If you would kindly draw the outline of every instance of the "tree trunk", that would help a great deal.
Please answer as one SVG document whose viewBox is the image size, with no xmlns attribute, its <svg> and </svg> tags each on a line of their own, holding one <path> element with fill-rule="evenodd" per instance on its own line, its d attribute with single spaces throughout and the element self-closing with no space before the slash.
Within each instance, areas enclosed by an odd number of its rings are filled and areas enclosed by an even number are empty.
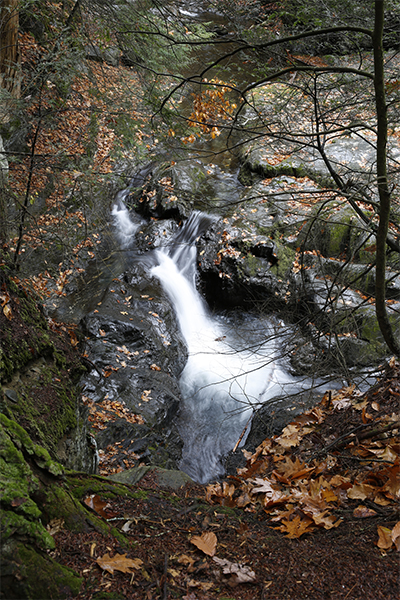
<svg viewBox="0 0 400 600">
<path fill-rule="evenodd" d="M 18 38 L 19 19 L 18 0 L 2 0 L 0 12 L 0 86 L 10 92 L 14 97 L 18 98 L 20 94 L 20 79 L 18 70 L 19 61 Z"/>
<path fill-rule="evenodd" d="M 387 246 L 386 242 L 389 224 L 390 210 L 391 201 L 387 175 L 387 159 L 386 155 L 387 139 L 387 109 L 384 82 L 384 61 L 382 40 L 383 36 L 384 12 L 385 3 L 381 0 L 375 0 L 375 21 L 373 37 L 375 98 L 377 119 L 377 181 L 380 204 L 379 215 L 379 223 L 376 238 L 376 314 L 381 332 L 390 350 L 400 357 L 400 343 L 395 339 L 386 308 L 385 294 L 386 283 L 385 279 L 386 271 L 386 256 Z"/>
</svg>

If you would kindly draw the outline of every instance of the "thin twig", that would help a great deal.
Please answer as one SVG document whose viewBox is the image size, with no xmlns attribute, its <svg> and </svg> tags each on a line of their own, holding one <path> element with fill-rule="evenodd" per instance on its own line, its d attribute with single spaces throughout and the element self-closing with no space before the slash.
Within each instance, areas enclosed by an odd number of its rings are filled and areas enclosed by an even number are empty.
<svg viewBox="0 0 400 600">
<path fill-rule="evenodd" d="M 167 582 L 168 566 L 168 554 L 165 554 L 164 563 L 164 594 L 163 596 L 164 600 L 167 600 L 168 594 Z"/>
<path fill-rule="evenodd" d="M 367 423 L 354 428 L 350 431 L 340 436 L 334 440 L 329 444 L 320 450 L 315 453 L 313 457 L 325 453 L 334 447 L 339 448 L 344 446 L 349 442 L 348 438 L 354 434 L 361 429 L 365 429 L 371 425 Z M 359 434 L 356 438 L 358 441 L 370 438 L 376 436 L 381 435 L 392 430 L 400 427 L 400 421 L 394 421 L 394 422 L 381 426 L 369 430 Z"/>
<path fill-rule="evenodd" d="M 251 421 L 252 417 L 252 415 L 248 420 L 241 434 L 232 451 L 233 452 L 235 452 L 236 451 L 244 436 Z"/>
</svg>

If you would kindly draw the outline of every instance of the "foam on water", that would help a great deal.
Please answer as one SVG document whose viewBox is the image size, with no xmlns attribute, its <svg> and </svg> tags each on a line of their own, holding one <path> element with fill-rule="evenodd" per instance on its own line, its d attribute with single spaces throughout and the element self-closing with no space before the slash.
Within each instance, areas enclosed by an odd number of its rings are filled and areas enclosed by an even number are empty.
<svg viewBox="0 0 400 600">
<path fill-rule="evenodd" d="M 124 204 L 122 198 L 119 201 L 115 203 L 112 210 L 112 214 L 120 243 L 123 248 L 127 248 L 131 243 L 136 232 L 140 224 L 135 224 L 131 219 L 130 214 L 128 210 Z"/>
<path fill-rule="evenodd" d="M 285 386 L 295 384 L 295 380 L 282 370 L 275 360 L 278 348 L 272 323 L 269 331 L 265 331 L 265 342 L 254 349 L 243 349 L 237 345 L 237 339 L 228 328 L 211 316 L 203 299 L 196 289 L 194 275 L 195 271 L 196 249 L 193 243 L 196 235 L 196 214 L 179 233 L 179 242 L 156 252 L 158 264 L 151 269 L 151 274 L 158 278 L 172 305 L 188 349 L 188 360 L 180 379 L 183 402 L 180 413 L 179 428 L 184 444 L 180 468 L 185 471 L 197 481 L 204 482 L 224 474 L 222 458 L 235 446 L 255 407 L 275 396 L 282 394 Z"/>
<path fill-rule="evenodd" d="M 211 315 L 205 302 L 196 287 L 196 238 L 209 227 L 213 217 L 194 212 L 184 225 L 164 247 L 151 253 L 150 275 L 157 278 L 173 306 L 180 329 L 188 350 L 188 359 L 180 379 L 182 398 L 178 426 L 184 444 L 180 468 L 186 472 L 195 480 L 203 483 L 224 474 L 223 458 L 235 445 L 248 425 L 255 407 L 275 397 L 299 391 L 302 385 L 282 369 L 277 360 L 279 348 L 274 322 L 263 319 L 264 328 L 261 344 L 243 325 L 241 332 Z M 130 214 L 123 203 L 124 198 L 118 198 L 112 212 L 118 235 L 124 248 L 130 246 L 139 224 L 132 222 Z"/>
</svg>

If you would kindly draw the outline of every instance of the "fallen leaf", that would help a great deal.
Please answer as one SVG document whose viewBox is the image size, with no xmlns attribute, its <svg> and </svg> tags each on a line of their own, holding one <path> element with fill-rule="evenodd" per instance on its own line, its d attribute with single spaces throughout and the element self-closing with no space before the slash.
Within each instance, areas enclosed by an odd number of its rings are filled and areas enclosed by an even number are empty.
<svg viewBox="0 0 400 600">
<path fill-rule="evenodd" d="M 111 512 L 109 503 L 103 500 L 98 496 L 98 495 L 94 494 L 89 496 L 84 499 L 84 503 L 102 517 L 106 519 L 112 518 L 117 516 L 117 513 Z"/>
<path fill-rule="evenodd" d="M 392 540 L 396 547 L 396 551 L 400 551 L 400 520 L 393 528 L 391 534 Z"/>
<path fill-rule="evenodd" d="M 12 310 L 9 304 L 5 304 L 3 307 L 3 313 L 8 320 L 11 320 L 12 318 Z"/>
<path fill-rule="evenodd" d="M 51 536 L 53 536 L 62 530 L 64 525 L 64 519 L 60 518 L 58 519 L 53 519 L 47 524 L 46 528 L 48 532 Z"/>
<path fill-rule="evenodd" d="M 132 559 L 126 558 L 126 554 L 122 555 L 116 554 L 111 558 L 108 553 L 101 557 L 97 558 L 96 562 L 102 569 L 107 571 L 113 574 L 115 570 L 123 572 L 132 574 L 134 572 L 130 569 L 140 569 L 143 563 L 140 559 Z"/>
<path fill-rule="evenodd" d="M 367 484 L 354 484 L 347 492 L 348 498 L 352 499 L 356 499 L 363 500 L 377 491 L 375 487 Z"/>
<path fill-rule="evenodd" d="M 258 485 L 258 487 L 254 487 L 251 491 L 253 493 L 264 493 L 268 495 L 272 495 L 274 494 L 276 490 L 272 487 L 270 481 L 269 483 L 268 479 L 254 478 L 254 483 Z"/>
<path fill-rule="evenodd" d="M 199 536 L 193 536 L 190 541 L 193 544 L 199 549 L 206 554 L 210 556 L 214 556 L 216 551 L 217 541 L 217 536 L 212 532 L 206 532 Z"/>
<path fill-rule="evenodd" d="M 74 347 L 76 347 L 77 346 L 79 342 L 77 337 L 75 333 L 76 332 L 70 331 L 69 332 L 71 345 Z"/>
<path fill-rule="evenodd" d="M 192 557 L 190 557 L 184 554 L 182 554 L 177 558 L 177 562 L 180 564 L 192 566 L 195 562 L 194 558 Z"/>
<path fill-rule="evenodd" d="M 127 532 L 130 530 L 130 527 L 133 521 L 129 520 L 125 522 L 125 523 L 121 528 L 122 531 L 126 533 Z"/>
<path fill-rule="evenodd" d="M 217 557 L 213 557 L 213 560 L 221 567 L 224 574 L 232 576 L 232 583 L 235 585 L 242 583 L 250 583 L 255 581 L 256 577 L 255 572 L 251 570 L 251 568 L 245 565 L 237 563 L 232 562 L 227 559 L 221 559 Z"/>
<path fill-rule="evenodd" d="M 298 426 L 294 424 L 290 424 L 284 428 L 281 435 L 276 438 L 277 443 L 285 448 L 289 448 L 293 446 L 297 446 L 299 444 L 301 437 Z"/>
<path fill-rule="evenodd" d="M 152 399 L 150 395 L 151 391 L 152 390 L 144 390 L 141 396 L 141 400 L 145 402 L 147 402 Z"/>
<path fill-rule="evenodd" d="M 332 400 L 333 409 L 340 410 L 347 408 L 353 404 L 349 398 L 342 398 L 338 400 Z"/>
<path fill-rule="evenodd" d="M 201 591 L 206 592 L 214 585 L 212 582 L 208 582 L 198 581 L 193 579 L 189 579 L 185 581 L 188 587 L 192 587 L 199 588 Z"/>
<path fill-rule="evenodd" d="M 357 518 L 366 518 L 376 516 L 377 512 L 374 510 L 367 507 L 363 505 L 360 505 L 355 508 L 353 512 L 353 516 Z"/>
<path fill-rule="evenodd" d="M 392 537 L 392 532 L 389 528 L 381 526 L 377 527 L 379 538 L 377 544 L 378 547 L 382 549 L 389 549 L 392 545 L 393 542 Z"/>
<path fill-rule="evenodd" d="M 280 530 L 287 534 L 286 537 L 290 539 L 298 538 L 305 533 L 311 532 L 314 528 L 313 518 L 308 517 L 302 518 L 298 515 L 291 520 L 282 520 L 281 526 L 275 529 Z"/>
</svg>

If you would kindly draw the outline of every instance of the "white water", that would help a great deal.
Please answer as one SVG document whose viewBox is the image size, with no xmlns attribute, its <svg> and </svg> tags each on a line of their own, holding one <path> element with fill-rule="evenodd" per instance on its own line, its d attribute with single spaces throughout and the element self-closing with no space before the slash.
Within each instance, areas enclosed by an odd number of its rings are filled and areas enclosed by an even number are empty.
<svg viewBox="0 0 400 600">
<path fill-rule="evenodd" d="M 183 400 L 178 424 L 184 445 L 180 467 L 198 482 L 205 482 L 224 473 L 222 459 L 235 445 L 249 421 L 254 407 L 274 397 L 289 392 L 283 388 L 290 385 L 292 393 L 295 381 L 276 364 L 275 357 L 278 350 L 272 323 L 265 333 L 265 342 L 254 349 L 250 339 L 244 345 L 237 334 L 211 316 L 195 285 L 195 272 L 196 250 L 194 243 L 196 214 L 188 222 L 189 235 L 185 238 L 184 229 L 180 232 L 178 249 L 173 245 L 155 252 L 158 264 L 151 269 L 151 275 L 157 277 L 173 305 L 180 328 L 188 349 L 188 360 L 181 376 L 180 383 Z"/>
<path fill-rule="evenodd" d="M 224 474 L 223 458 L 233 449 L 245 430 L 241 443 L 245 442 L 254 408 L 276 397 L 300 391 L 303 386 L 280 367 L 277 358 L 279 347 L 275 325 L 272 320 L 262 319 L 264 331 L 254 334 L 244 325 L 232 328 L 229 324 L 211 315 L 205 302 L 196 288 L 196 237 L 202 233 L 211 222 L 210 217 L 194 212 L 185 224 L 164 248 L 152 252 L 150 275 L 158 279 L 173 306 L 180 329 L 188 350 L 188 359 L 180 379 L 182 398 L 178 427 L 184 444 L 180 468 L 197 481 L 203 483 Z M 123 247 L 131 245 L 133 236 L 139 226 L 133 223 L 121 198 L 112 211 L 118 235 Z"/>
<path fill-rule="evenodd" d="M 117 197 L 111 213 L 114 219 L 114 223 L 117 231 L 120 243 L 123 248 L 127 248 L 131 244 L 133 237 L 138 229 L 139 225 L 132 222 L 129 212 L 124 203 L 125 196 L 129 193 L 129 190 L 122 190 Z"/>
</svg>

